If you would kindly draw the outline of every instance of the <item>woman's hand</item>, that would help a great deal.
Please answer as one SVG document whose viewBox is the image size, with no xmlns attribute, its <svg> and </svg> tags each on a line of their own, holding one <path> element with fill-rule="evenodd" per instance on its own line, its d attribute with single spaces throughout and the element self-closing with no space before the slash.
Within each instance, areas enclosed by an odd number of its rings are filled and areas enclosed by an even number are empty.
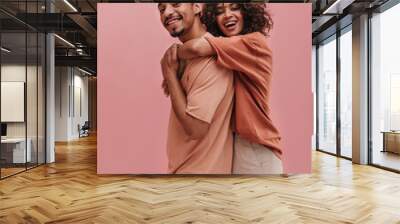
<svg viewBox="0 0 400 224">
<path fill-rule="evenodd" d="M 169 97 L 170 93 L 169 92 L 167 81 L 165 79 L 162 81 L 162 85 L 161 86 L 166 97 Z"/>
<path fill-rule="evenodd" d="M 164 78 L 161 86 L 165 95 L 168 97 L 170 95 L 168 87 L 168 80 L 177 76 L 179 71 L 180 66 L 179 61 L 177 55 L 178 44 L 172 44 L 167 50 L 164 54 L 164 55 L 161 61 L 161 65 L 162 69 L 163 77 Z"/>
<path fill-rule="evenodd" d="M 161 61 L 161 64 L 163 76 L 165 80 L 177 78 L 176 75 L 178 71 L 179 67 L 179 61 L 177 55 L 177 51 L 178 45 L 176 44 L 174 44 L 170 46 L 165 53 Z"/>
</svg>

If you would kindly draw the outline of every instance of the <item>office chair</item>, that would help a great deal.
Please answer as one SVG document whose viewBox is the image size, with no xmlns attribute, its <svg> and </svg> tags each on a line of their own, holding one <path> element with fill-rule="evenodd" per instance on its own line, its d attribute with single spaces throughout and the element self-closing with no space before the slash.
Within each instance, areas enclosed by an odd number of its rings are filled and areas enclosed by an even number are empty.
<svg viewBox="0 0 400 224">
<path fill-rule="evenodd" d="M 78 125 L 79 132 L 79 138 L 82 137 L 87 137 L 89 134 L 90 124 L 89 126 L 89 121 L 85 121 L 84 125 L 81 127 L 79 127 L 81 125 Z"/>
</svg>

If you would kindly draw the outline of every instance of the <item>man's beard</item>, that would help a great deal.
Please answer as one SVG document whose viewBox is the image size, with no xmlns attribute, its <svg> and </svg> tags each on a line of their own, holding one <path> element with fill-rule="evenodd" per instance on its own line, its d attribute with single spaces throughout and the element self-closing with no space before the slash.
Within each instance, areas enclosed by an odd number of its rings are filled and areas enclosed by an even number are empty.
<svg viewBox="0 0 400 224">
<path fill-rule="evenodd" d="M 183 27 L 182 29 L 178 31 L 174 30 L 170 33 L 171 36 L 175 38 L 175 37 L 179 37 L 184 34 L 185 29 Z"/>
</svg>

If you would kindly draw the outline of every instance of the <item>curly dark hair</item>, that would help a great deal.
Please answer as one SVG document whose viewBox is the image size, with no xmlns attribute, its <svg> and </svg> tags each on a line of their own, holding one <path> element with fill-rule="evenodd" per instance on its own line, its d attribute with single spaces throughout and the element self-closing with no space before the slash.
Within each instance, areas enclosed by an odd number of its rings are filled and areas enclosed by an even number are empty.
<svg viewBox="0 0 400 224">
<path fill-rule="evenodd" d="M 266 8 L 265 3 L 237 3 L 240 7 L 241 12 L 243 16 L 244 23 L 242 32 L 239 34 L 246 34 L 254 32 L 259 32 L 267 36 L 273 25 L 273 22 L 269 13 Z M 218 3 L 206 3 L 203 10 L 203 14 L 201 18 L 202 22 L 206 25 L 208 31 L 215 36 L 224 36 L 221 30 L 220 30 L 216 21 L 217 13 L 217 7 Z"/>
</svg>

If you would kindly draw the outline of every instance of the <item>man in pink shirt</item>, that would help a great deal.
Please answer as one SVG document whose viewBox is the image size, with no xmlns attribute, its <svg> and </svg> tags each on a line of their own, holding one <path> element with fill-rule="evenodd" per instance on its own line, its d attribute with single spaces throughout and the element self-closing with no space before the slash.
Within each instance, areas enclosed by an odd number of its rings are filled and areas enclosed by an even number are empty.
<svg viewBox="0 0 400 224">
<path fill-rule="evenodd" d="M 224 68 L 216 63 L 215 57 L 201 57 L 187 61 L 186 69 L 180 79 L 176 76 L 179 65 L 177 57 L 177 45 L 173 45 L 166 52 L 161 62 L 162 72 L 168 88 L 172 107 L 170 115 L 167 144 L 168 165 L 169 173 L 186 174 L 230 174 L 232 167 L 233 139 L 230 123 L 232 114 L 234 89 L 232 71 Z M 159 3 L 158 7 L 162 24 L 173 37 L 177 37 L 183 42 L 205 36 L 211 36 L 206 30 L 205 26 L 200 22 L 201 5 L 197 3 Z"/>
</svg>

